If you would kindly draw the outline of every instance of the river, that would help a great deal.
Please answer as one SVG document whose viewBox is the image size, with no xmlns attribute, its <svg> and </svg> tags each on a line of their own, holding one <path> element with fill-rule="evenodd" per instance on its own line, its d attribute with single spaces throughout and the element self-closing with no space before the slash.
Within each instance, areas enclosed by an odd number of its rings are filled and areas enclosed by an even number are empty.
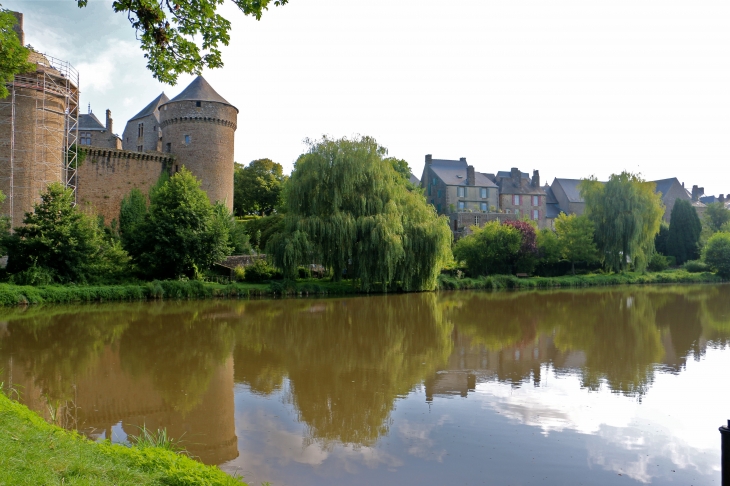
<svg viewBox="0 0 730 486">
<path fill-rule="evenodd" d="M 658 286 L 528 292 L 451 292 L 317 299 L 163 302 L 33 307 L 0 310 L 0 378 L 9 393 L 51 421 L 92 438 L 125 442 L 143 426 L 152 429 L 164 428 L 195 457 L 255 484 L 289 485 L 452 484 L 574 484 L 607 485 L 646 484 L 720 485 L 720 427 L 730 418 L 730 285 Z"/>
</svg>

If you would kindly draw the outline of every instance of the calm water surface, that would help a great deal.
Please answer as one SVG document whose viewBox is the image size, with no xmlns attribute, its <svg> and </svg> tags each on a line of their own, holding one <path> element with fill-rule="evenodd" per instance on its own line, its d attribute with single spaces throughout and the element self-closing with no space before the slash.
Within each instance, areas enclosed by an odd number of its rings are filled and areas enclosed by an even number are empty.
<svg viewBox="0 0 730 486">
<path fill-rule="evenodd" d="M 23 402 L 49 419 L 90 436 L 124 442 L 142 426 L 166 429 L 202 461 L 245 476 L 252 485 L 266 480 L 276 485 L 381 484 L 641 484 L 720 485 L 720 435 L 717 428 L 730 418 L 730 286 L 680 286 L 544 292 L 496 293 L 462 292 L 326 299 L 143 303 L 0 310 L 0 381 L 13 384 Z"/>
</svg>

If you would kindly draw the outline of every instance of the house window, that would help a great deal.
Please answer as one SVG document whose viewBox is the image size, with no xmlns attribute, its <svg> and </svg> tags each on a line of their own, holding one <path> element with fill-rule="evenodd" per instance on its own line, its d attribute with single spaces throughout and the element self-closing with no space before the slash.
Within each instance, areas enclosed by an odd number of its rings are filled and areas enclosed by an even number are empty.
<svg viewBox="0 0 730 486">
<path fill-rule="evenodd" d="M 482 199 L 486 199 L 488 197 L 488 193 L 486 188 L 481 188 L 480 191 L 480 196 Z"/>
<path fill-rule="evenodd" d="M 196 101 L 196 107 L 201 107 L 201 101 Z"/>
<path fill-rule="evenodd" d="M 189 135 L 185 135 L 184 137 L 185 143 L 186 145 L 190 144 L 190 137 Z"/>
<path fill-rule="evenodd" d="M 487 204 L 486 202 L 482 202 L 480 206 L 482 211 L 487 211 Z"/>
<path fill-rule="evenodd" d="M 519 216 L 520 212 L 520 210 L 519 209 L 515 209 L 514 212 L 515 215 Z"/>
<path fill-rule="evenodd" d="M 175 165 L 175 171 L 176 173 L 179 172 L 179 165 Z"/>
<path fill-rule="evenodd" d="M 144 135 L 144 124 L 142 123 L 138 123 L 138 137 L 143 137 Z"/>
<path fill-rule="evenodd" d="M 441 198 L 441 190 L 438 190 L 437 193 L 437 197 L 440 198 Z"/>
<path fill-rule="evenodd" d="M 169 153 L 171 152 L 171 143 L 167 143 L 166 146 L 166 152 Z"/>
<path fill-rule="evenodd" d="M 83 145 L 91 145 L 91 134 L 87 132 L 83 132 L 81 133 L 80 144 Z"/>
<path fill-rule="evenodd" d="M 515 205 L 519 205 L 521 204 L 520 199 L 520 195 L 513 195 L 513 204 Z"/>
<path fill-rule="evenodd" d="M 437 179 L 438 178 L 434 177 L 432 179 L 432 185 L 436 185 L 437 183 Z"/>
<path fill-rule="evenodd" d="M 532 196 L 532 205 L 535 206 L 539 206 L 539 196 Z"/>
<path fill-rule="evenodd" d="M 534 211 L 533 209 L 533 217 L 532 219 L 536 221 L 539 219 L 539 210 L 535 209 Z"/>
<path fill-rule="evenodd" d="M 466 197 L 466 188 L 464 187 L 458 187 L 457 190 L 457 197 Z"/>
<path fill-rule="evenodd" d="M 438 204 L 437 207 L 437 212 L 440 213 L 441 213 L 441 204 Z"/>
<path fill-rule="evenodd" d="M 458 201 L 458 209 L 463 209 L 465 208 L 465 204 L 464 201 Z"/>
</svg>

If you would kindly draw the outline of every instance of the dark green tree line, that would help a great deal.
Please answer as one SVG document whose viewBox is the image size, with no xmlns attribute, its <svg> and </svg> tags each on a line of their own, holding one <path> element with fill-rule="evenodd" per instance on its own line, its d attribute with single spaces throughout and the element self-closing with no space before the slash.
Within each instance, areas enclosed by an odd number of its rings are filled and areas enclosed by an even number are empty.
<svg viewBox="0 0 730 486">
<path fill-rule="evenodd" d="M 696 260 L 699 256 L 699 244 L 702 225 L 695 209 L 688 200 L 677 200 L 674 205 L 671 214 L 669 229 L 666 245 L 667 255 L 676 257 L 676 264 L 682 264 L 689 260 Z"/>
</svg>

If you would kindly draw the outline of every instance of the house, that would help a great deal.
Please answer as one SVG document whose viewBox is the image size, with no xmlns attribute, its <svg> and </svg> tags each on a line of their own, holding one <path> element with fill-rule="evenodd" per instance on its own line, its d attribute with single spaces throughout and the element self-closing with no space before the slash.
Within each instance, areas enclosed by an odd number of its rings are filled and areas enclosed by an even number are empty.
<svg viewBox="0 0 730 486">
<path fill-rule="evenodd" d="M 468 165 L 465 157 L 458 160 L 434 159 L 430 154 L 425 156 L 425 165 L 420 184 L 425 190 L 427 201 L 433 205 L 439 214 L 449 214 L 457 212 L 495 212 L 499 206 L 498 191 L 497 185 L 484 174 L 475 171 L 474 166 Z"/>
<path fill-rule="evenodd" d="M 546 213 L 547 195 L 540 184 L 539 170 L 534 170 L 532 178 L 526 173 L 521 172 L 518 168 L 512 168 L 509 172 L 503 171 L 498 172 L 496 176 L 490 175 L 499 189 L 499 209 L 508 214 L 513 214 L 520 218 L 526 217 L 537 222 L 540 229 L 546 227 Z"/>
<path fill-rule="evenodd" d="M 138 113 L 128 120 L 123 135 L 123 146 L 125 150 L 140 152 L 162 152 L 162 131 L 160 123 L 160 107 L 170 101 L 164 91 L 153 100 Z"/>
<path fill-rule="evenodd" d="M 558 201 L 553 192 L 552 188 L 546 183 L 543 189 L 546 194 L 546 204 L 545 223 L 545 227 L 555 230 L 555 220 L 561 212 L 564 212 L 560 206 Z"/>
<path fill-rule="evenodd" d="M 106 110 L 106 124 L 102 124 L 89 108 L 88 113 L 79 115 L 78 120 L 78 135 L 79 145 L 84 146 L 90 146 L 103 148 L 122 149 L 122 142 L 120 138 L 112 132 L 113 126 L 113 122 L 110 110 Z"/>
<path fill-rule="evenodd" d="M 581 179 L 573 179 L 555 178 L 551 186 L 552 193 L 561 211 L 570 214 L 582 215 L 585 211 L 585 202 L 580 193 L 580 187 Z"/>
<path fill-rule="evenodd" d="M 679 182 L 677 178 L 666 179 L 653 181 L 656 185 L 655 193 L 660 193 L 662 201 L 665 207 L 665 210 L 663 218 L 668 224 L 671 218 L 671 212 L 677 199 L 682 199 L 690 202 L 696 210 L 700 218 L 704 212 L 706 205 L 699 200 L 704 193 L 704 189 L 694 185 L 691 193 L 684 188 L 684 184 Z"/>
</svg>

